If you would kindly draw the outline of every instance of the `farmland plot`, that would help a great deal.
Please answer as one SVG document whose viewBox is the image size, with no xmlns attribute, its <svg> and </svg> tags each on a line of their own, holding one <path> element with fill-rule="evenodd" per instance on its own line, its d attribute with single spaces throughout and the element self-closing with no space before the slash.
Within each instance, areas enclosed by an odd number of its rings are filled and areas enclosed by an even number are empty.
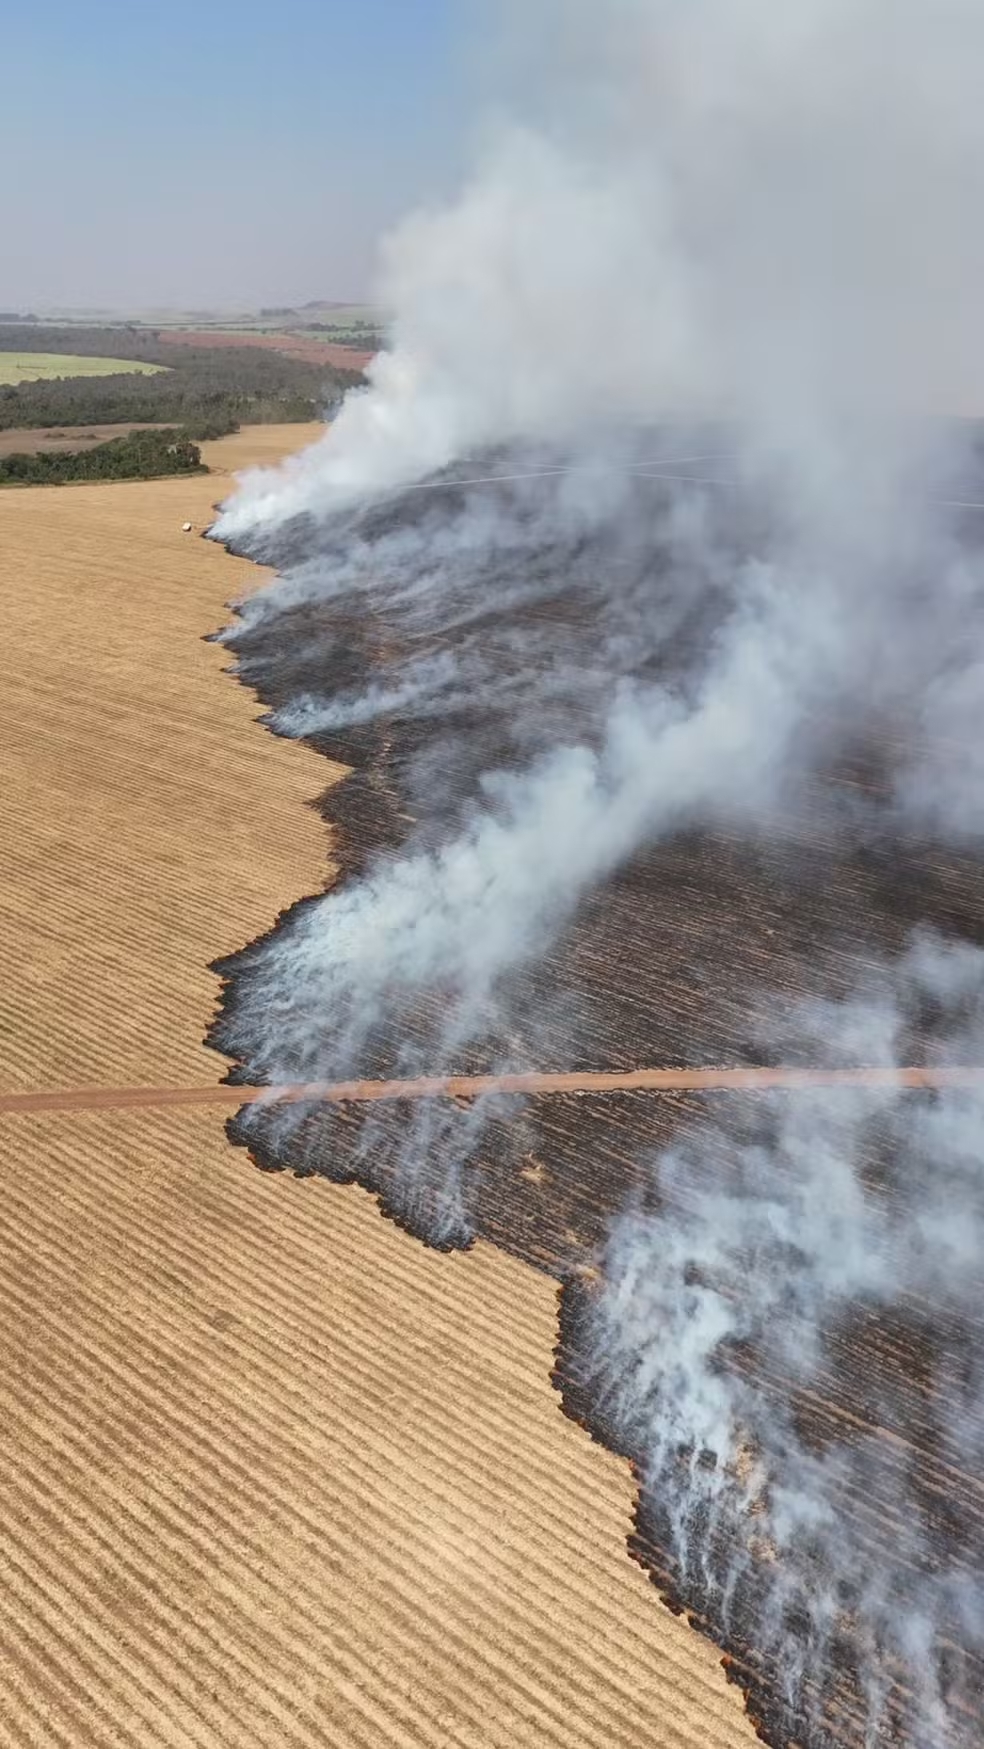
<svg viewBox="0 0 984 1749">
<path fill-rule="evenodd" d="M 0 1743 L 213 1749 L 543 1746 L 734 1745 L 754 1738 L 712 1648 L 664 1610 L 624 1550 L 633 1494 L 629 1471 L 564 1418 L 547 1379 L 556 1326 L 555 1284 L 490 1246 L 450 1259 L 426 1251 L 381 1217 L 362 1191 L 258 1174 L 226 1143 L 219 1112 L 23 1116 L 0 1120 L 3 1360 L 0 1364 L 0 1465 L 7 1504 L 0 1568 Z M 187 533 L 206 524 L 217 483 L 207 478 L 7 493 L 0 503 L 7 669 L 0 704 L 2 742 L 0 1088 L 216 1081 L 220 1060 L 200 1044 L 218 993 L 206 963 L 267 929 L 279 910 L 326 879 L 329 843 L 309 801 L 339 774 L 323 760 L 256 727 L 256 700 L 220 672 L 229 656 L 201 638 L 262 574 Z M 270 458 L 314 434 L 296 426 L 210 446 L 208 460 L 221 469 Z"/>
</svg>

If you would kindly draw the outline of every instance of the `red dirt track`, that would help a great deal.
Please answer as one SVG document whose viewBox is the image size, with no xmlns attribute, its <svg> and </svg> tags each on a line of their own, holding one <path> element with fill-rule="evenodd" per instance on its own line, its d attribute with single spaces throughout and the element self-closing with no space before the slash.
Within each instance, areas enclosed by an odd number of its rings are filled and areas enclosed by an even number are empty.
<svg viewBox="0 0 984 1749">
<path fill-rule="evenodd" d="M 240 1106 L 252 1103 L 361 1103 L 432 1098 L 468 1099 L 490 1094 L 530 1094 L 653 1091 L 750 1091 L 774 1089 L 807 1090 L 818 1087 L 920 1089 L 984 1085 L 984 1066 L 837 1069 L 761 1068 L 644 1069 L 621 1072 L 531 1072 L 515 1074 L 437 1077 L 387 1081 L 371 1080 L 259 1087 L 220 1085 L 177 1087 L 87 1087 L 0 1095 L 0 1116 L 26 1113 L 212 1105 Z"/>
</svg>

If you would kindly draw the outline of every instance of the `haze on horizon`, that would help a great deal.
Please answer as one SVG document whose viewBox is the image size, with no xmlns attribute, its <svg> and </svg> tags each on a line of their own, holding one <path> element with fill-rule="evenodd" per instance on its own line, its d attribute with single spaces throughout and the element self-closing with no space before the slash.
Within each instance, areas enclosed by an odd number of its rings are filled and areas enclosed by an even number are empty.
<svg viewBox="0 0 984 1749">
<path fill-rule="evenodd" d="M 134 8 L 120 0 L 54 0 L 44 10 L 16 8 L 4 22 L 5 98 L 0 118 L 0 153 L 15 172 L 0 180 L 0 309 L 28 310 L 252 308 L 320 299 L 360 301 L 370 295 L 377 238 L 412 205 L 445 196 L 456 183 L 474 104 L 475 66 L 469 66 L 462 28 L 473 8 L 447 0 L 283 0 L 274 13 L 252 0 L 214 0 L 204 8 L 179 0 L 164 8 Z"/>
</svg>

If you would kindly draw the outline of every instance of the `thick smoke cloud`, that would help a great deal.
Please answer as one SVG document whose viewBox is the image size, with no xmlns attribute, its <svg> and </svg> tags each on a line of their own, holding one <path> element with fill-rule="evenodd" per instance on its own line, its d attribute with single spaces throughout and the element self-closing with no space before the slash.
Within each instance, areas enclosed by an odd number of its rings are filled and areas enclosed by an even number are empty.
<svg viewBox="0 0 984 1749">
<path fill-rule="evenodd" d="M 951 1712 L 975 1701 L 976 1671 L 963 1665 L 954 1643 L 984 1649 L 984 1585 L 959 1536 L 960 1507 L 945 1498 L 959 1472 L 979 1473 L 984 1453 L 982 1352 L 972 1329 L 984 1251 L 984 1107 L 977 1091 L 908 1098 L 890 1088 L 799 1096 L 765 1095 L 739 1109 L 720 1101 L 713 1128 L 653 1162 L 650 1184 L 612 1230 L 581 1368 L 597 1412 L 617 1441 L 639 1463 L 643 1503 L 677 1562 L 678 1581 L 694 1607 L 726 1626 L 741 1586 L 758 1593 L 754 1644 L 783 1674 L 784 1726 L 796 1740 L 827 1741 L 829 1688 L 823 1679 L 833 1657 L 848 1672 L 867 1742 L 896 1741 L 902 1683 L 905 1738 L 931 1748 L 948 1742 Z M 902 1059 L 915 1008 L 930 1001 L 946 1018 L 946 1049 L 979 1061 L 984 1043 L 984 954 L 922 936 L 882 979 L 881 997 L 787 1013 L 782 1035 L 828 1060 L 889 1065 Z M 841 1345 L 878 1317 L 914 1351 L 948 1323 L 946 1353 L 937 1353 L 932 1410 L 941 1498 L 916 1503 L 905 1468 L 908 1429 L 870 1360 L 864 1422 L 850 1442 L 809 1444 L 800 1427 L 803 1409 Z M 845 1504 L 866 1497 L 878 1503 L 867 1526 Z M 791 1396 L 775 1383 L 793 1380 Z"/>
<path fill-rule="evenodd" d="M 280 733 L 304 735 L 397 714 L 402 720 L 453 713 L 465 703 L 509 719 L 508 735 L 525 751 L 539 732 L 547 744 L 519 768 L 488 772 L 455 834 L 379 864 L 366 880 L 329 894 L 298 917 L 254 963 L 249 1043 L 252 1068 L 271 1082 L 353 1071 L 379 1012 L 422 987 L 441 986 L 455 1001 L 448 1028 L 458 1044 L 487 1022 L 489 997 L 509 969 L 541 954 L 585 893 L 652 838 L 710 822 L 778 829 L 784 812 L 805 780 L 875 722 L 898 728 L 888 796 L 844 810 L 843 829 L 942 829 L 952 837 L 979 838 L 983 818 L 971 792 L 975 768 L 953 761 L 953 744 L 972 746 L 981 608 L 967 564 L 933 528 L 928 510 L 846 546 L 841 523 L 784 529 L 775 522 L 761 554 L 728 551 L 706 508 L 668 509 L 657 539 L 624 486 L 615 511 L 634 532 L 614 531 L 608 502 L 580 563 L 586 574 L 622 556 L 624 575 L 605 578 L 611 594 L 593 602 L 592 666 L 564 660 L 562 636 L 551 619 L 510 639 L 509 604 L 527 604 L 549 590 L 574 591 L 579 563 L 562 503 L 544 505 L 529 525 L 507 504 L 484 562 L 430 551 L 427 525 L 367 542 L 361 565 L 366 592 L 394 576 L 385 611 L 412 653 L 418 635 L 428 653 L 409 655 L 388 675 L 385 659 L 365 690 L 327 699 L 302 693 L 270 719 Z M 467 618 L 488 584 L 495 584 L 506 629 L 471 634 Z M 937 712 L 945 701 L 949 737 L 928 739 L 911 706 Z M 261 617 L 277 612 L 277 588 L 252 610 Z M 436 801 L 425 790 L 440 776 L 429 770 L 419 800 L 423 812 Z M 679 659 L 685 631 L 697 645 L 686 668 Z M 578 742 L 558 741 L 556 724 L 578 730 Z M 360 581 L 350 576 L 345 588 L 357 611 Z"/>
<path fill-rule="evenodd" d="M 750 441 L 779 449 L 811 496 L 836 487 L 846 465 L 833 442 L 832 422 L 848 415 L 977 411 L 984 372 L 976 346 L 984 262 L 979 213 L 984 118 L 979 101 L 984 19 L 972 0 L 800 0 L 780 17 L 768 0 L 618 0 L 601 24 L 594 5 L 538 3 L 551 47 L 532 101 L 540 113 L 500 128 L 456 206 L 411 217 L 386 245 L 381 291 L 394 316 L 391 348 L 375 363 L 371 391 L 351 397 L 328 440 L 277 476 L 255 476 L 228 508 L 217 531 L 230 537 L 306 509 L 322 512 L 369 489 L 413 480 L 486 442 L 571 435 L 586 423 L 623 424 L 697 404 L 738 414 Z"/>
<path fill-rule="evenodd" d="M 325 648 L 311 645 L 304 685 L 269 718 L 277 732 L 301 737 L 377 723 L 447 720 L 446 767 L 426 761 L 414 775 L 417 827 L 404 850 L 308 906 L 252 953 L 228 1038 L 255 1080 L 325 1079 L 364 1071 L 383 1031 L 397 1072 L 441 1070 L 486 1036 L 509 1048 L 508 977 L 539 958 L 591 891 L 651 842 L 702 825 L 777 836 L 846 751 L 878 744 L 878 783 L 831 802 L 830 830 L 850 844 L 889 833 L 901 856 L 920 838 L 975 847 L 984 835 L 984 780 L 976 718 L 984 653 L 974 430 L 955 416 L 983 408 L 984 13 L 968 0 L 806 0 L 781 10 L 769 0 L 624 0 L 608 9 L 541 1 L 534 18 L 551 50 L 527 81 L 527 112 L 497 130 L 455 206 L 411 218 L 386 246 L 383 296 L 395 312 L 391 343 L 322 443 L 278 473 L 248 476 L 212 532 L 258 553 L 305 553 L 226 633 L 251 679 L 250 635 L 331 605 L 330 625 L 380 626 L 373 668 L 330 697 L 317 684 Z M 896 1308 L 942 1293 L 958 1328 L 975 1288 L 983 1129 L 976 1099 L 819 1096 L 762 1107 L 756 1129 L 688 1140 L 653 1166 L 653 1196 L 619 1220 L 605 1258 L 588 1365 L 692 1591 L 725 1622 L 741 1560 L 755 1564 L 761 1638 L 787 1669 L 789 1718 L 802 1727 L 832 1642 L 851 1638 L 870 1742 L 880 1740 L 892 1660 L 918 1658 L 926 1674 L 914 1740 L 944 1743 L 958 1675 L 941 1676 L 937 1642 L 943 1620 L 978 1631 L 980 1574 L 930 1571 L 922 1508 L 896 1483 L 914 1592 L 891 1561 L 850 1582 L 836 1501 L 864 1483 L 865 1445 L 817 1456 L 765 1385 L 728 1361 L 750 1345 L 768 1367 L 810 1377 L 849 1307 Z M 981 1037 L 966 1018 L 981 967 L 964 943 L 919 941 L 886 977 L 883 1003 L 785 1015 L 771 1048 L 900 1062 L 915 994 L 963 1017 L 942 1039 L 975 1050 Z M 494 753 L 462 803 L 446 799 L 458 714 L 482 711 Z M 970 1442 L 981 1372 L 976 1361 L 948 1397 L 950 1447 Z M 893 1153 L 902 1188 L 889 1206 L 866 1174 L 872 1135 Z M 451 1169 L 433 1230 L 468 1236 L 461 1186 Z M 418 1187 L 432 1116 L 402 1143 L 408 1207 Z M 482 1113 L 449 1120 L 472 1149 Z M 675 489 L 675 471 L 730 482 Z"/>
</svg>

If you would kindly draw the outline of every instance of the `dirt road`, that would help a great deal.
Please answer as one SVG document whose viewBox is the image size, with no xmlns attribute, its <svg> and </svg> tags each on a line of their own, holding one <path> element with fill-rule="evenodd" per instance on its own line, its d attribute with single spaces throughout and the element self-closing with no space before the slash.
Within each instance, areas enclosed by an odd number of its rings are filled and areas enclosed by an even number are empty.
<svg viewBox="0 0 984 1749">
<path fill-rule="evenodd" d="M 365 1080 L 258 1087 L 235 1086 L 89 1087 L 38 1090 L 30 1093 L 0 1095 L 0 1114 L 156 1109 L 213 1105 L 237 1108 L 247 1103 L 365 1103 L 442 1098 L 471 1099 L 489 1095 L 524 1095 L 635 1092 L 806 1090 L 813 1088 L 922 1088 L 984 1086 L 984 1066 L 897 1068 L 806 1069 L 800 1068 L 646 1069 L 623 1072 L 533 1072 L 504 1075 L 451 1076 L 382 1081 Z"/>
</svg>

